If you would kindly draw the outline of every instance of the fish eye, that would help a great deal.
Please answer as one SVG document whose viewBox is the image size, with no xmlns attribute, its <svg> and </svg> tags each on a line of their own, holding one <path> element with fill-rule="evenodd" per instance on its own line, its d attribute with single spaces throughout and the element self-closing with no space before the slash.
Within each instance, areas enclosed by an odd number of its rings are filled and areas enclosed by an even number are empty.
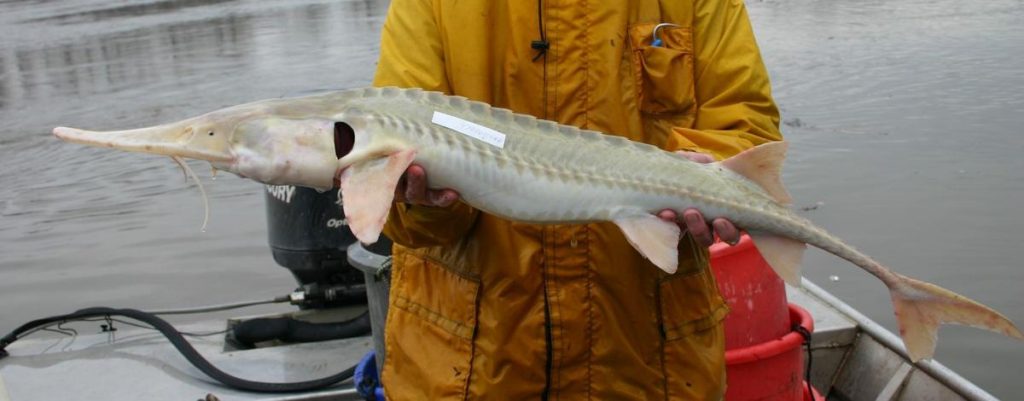
<svg viewBox="0 0 1024 401">
<path fill-rule="evenodd" d="M 210 136 L 214 136 L 214 131 L 213 133 L 212 131 L 207 134 Z"/>
<path fill-rule="evenodd" d="M 344 122 L 334 122 L 334 143 L 336 155 L 339 159 L 347 155 L 353 149 L 354 143 L 354 129 L 348 124 Z"/>
</svg>

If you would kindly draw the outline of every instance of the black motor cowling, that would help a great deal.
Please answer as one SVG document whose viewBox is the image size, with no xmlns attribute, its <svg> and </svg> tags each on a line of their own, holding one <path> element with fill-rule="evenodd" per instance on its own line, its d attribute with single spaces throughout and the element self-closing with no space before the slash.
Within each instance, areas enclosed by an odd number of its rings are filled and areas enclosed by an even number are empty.
<svg viewBox="0 0 1024 401">
<path fill-rule="evenodd" d="M 351 268 L 348 264 L 345 252 L 347 247 L 356 241 L 348 226 L 338 199 L 337 191 L 332 190 L 321 192 L 308 188 L 284 185 L 266 185 L 266 203 L 269 243 L 275 262 L 281 266 L 289 269 L 300 285 L 310 293 L 323 294 L 321 299 L 311 300 L 306 305 L 318 308 L 366 302 L 366 294 L 362 271 Z"/>
</svg>

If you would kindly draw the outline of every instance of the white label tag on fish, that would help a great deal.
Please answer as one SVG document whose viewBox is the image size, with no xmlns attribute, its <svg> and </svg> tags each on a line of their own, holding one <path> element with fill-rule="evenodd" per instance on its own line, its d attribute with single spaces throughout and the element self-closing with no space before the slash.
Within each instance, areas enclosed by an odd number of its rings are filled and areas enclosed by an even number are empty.
<svg viewBox="0 0 1024 401">
<path fill-rule="evenodd" d="M 448 128 L 496 147 L 503 148 L 505 142 L 506 136 L 502 133 L 492 129 L 454 116 L 435 111 L 432 118 L 432 123 Z"/>
</svg>

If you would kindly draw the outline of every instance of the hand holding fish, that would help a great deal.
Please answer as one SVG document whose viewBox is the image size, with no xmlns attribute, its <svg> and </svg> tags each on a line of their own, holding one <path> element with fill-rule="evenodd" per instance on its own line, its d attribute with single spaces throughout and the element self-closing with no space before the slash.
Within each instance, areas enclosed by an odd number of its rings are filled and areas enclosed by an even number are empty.
<svg viewBox="0 0 1024 401">
<path fill-rule="evenodd" d="M 680 213 L 670 209 L 665 209 L 658 213 L 659 217 L 667 221 L 679 223 L 681 230 L 688 231 L 697 242 L 704 246 L 709 246 L 714 243 L 714 237 L 716 233 L 721 240 L 731 245 L 737 244 L 740 239 L 740 232 L 732 222 L 723 218 L 717 218 L 709 224 L 704 218 L 700 211 L 694 208 L 689 208 Z M 428 189 L 426 185 L 427 181 L 425 171 L 421 166 L 413 164 L 405 172 L 399 182 L 395 192 L 395 201 L 416 205 L 436 207 L 448 207 L 459 199 L 458 193 L 450 189 Z M 692 161 L 705 164 L 715 162 L 714 156 L 704 153 L 680 151 L 676 153 Z"/>
<path fill-rule="evenodd" d="M 681 230 L 688 231 L 697 243 L 705 246 L 709 246 L 713 244 L 715 235 L 724 242 L 734 246 L 739 242 L 741 234 L 738 228 L 730 221 L 724 218 L 716 218 L 709 225 L 700 211 L 694 208 L 687 208 L 680 214 L 673 210 L 669 209 L 662 210 L 658 213 L 658 217 L 666 221 L 675 222 L 679 224 Z"/>
<path fill-rule="evenodd" d="M 713 245 L 715 233 L 723 241 L 731 245 L 737 244 L 740 239 L 740 232 L 732 222 L 724 218 L 715 218 L 709 226 L 700 211 L 694 208 L 688 208 L 681 213 L 682 221 L 678 220 L 680 216 L 675 210 L 666 209 L 659 212 L 658 217 L 667 221 L 680 223 L 680 229 L 687 231 L 700 244 L 704 246 Z M 686 151 L 677 151 L 676 154 L 695 162 L 703 164 L 715 163 L 714 157 L 710 154 Z"/>
<path fill-rule="evenodd" d="M 414 164 L 408 167 L 400 179 L 395 191 L 395 201 L 416 205 L 439 207 L 446 207 L 451 205 L 459 199 L 459 195 L 456 191 L 449 189 L 428 189 L 426 186 L 426 173 L 423 167 Z"/>
</svg>

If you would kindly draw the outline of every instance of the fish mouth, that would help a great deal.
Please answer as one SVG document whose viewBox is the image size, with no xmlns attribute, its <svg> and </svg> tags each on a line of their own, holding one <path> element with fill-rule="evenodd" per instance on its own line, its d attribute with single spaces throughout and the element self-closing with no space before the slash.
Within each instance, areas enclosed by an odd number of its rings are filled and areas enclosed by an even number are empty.
<svg viewBox="0 0 1024 401">
<path fill-rule="evenodd" d="M 133 152 L 147 153 L 175 157 L 181 157 L 220 163 L 231 163 L 235 158 L 229 153 L 190 145 L 189 141 L 194 134 L 191 129 L 183 130 L 165 126 L 129 130 L 100 132 L 66 127 L 57 127 L 53 129 L 53 135 L 64 141 L 97 147 L 104 147 Z"/>
</svg>

